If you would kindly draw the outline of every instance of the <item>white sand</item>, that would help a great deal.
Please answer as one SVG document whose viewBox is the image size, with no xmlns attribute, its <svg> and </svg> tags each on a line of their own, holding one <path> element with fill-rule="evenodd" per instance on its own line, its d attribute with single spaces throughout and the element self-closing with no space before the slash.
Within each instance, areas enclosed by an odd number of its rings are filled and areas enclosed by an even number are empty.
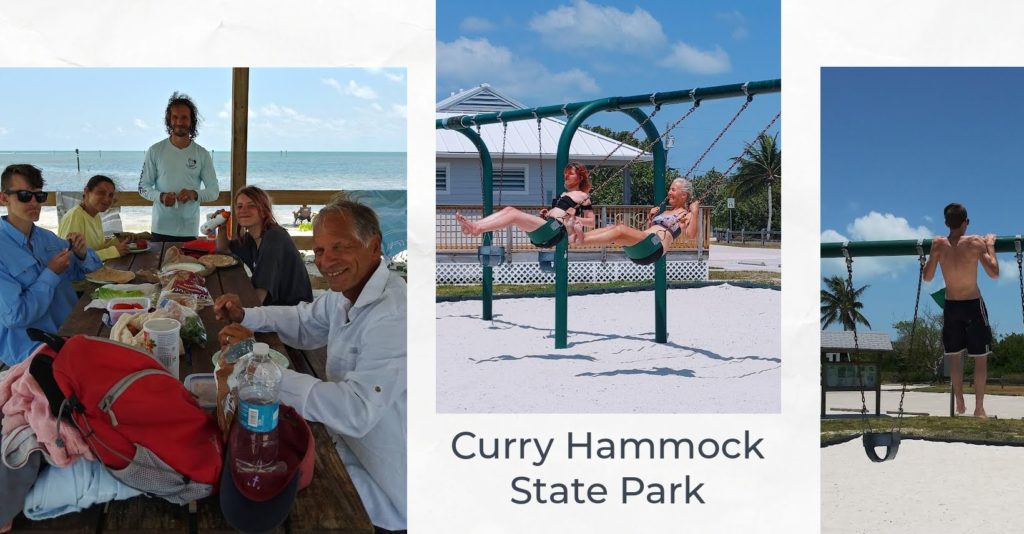
<svg viewBox="0 0 1024 534">
<path fill-rule="evenodd" d="M 532 298 L 494 300 L 494 321 L 482 321 L 480 300 L 437 304 L 437 411 L 442 412 L 562 413 L 776 413 L 780 410 L 780 291 L 723 285 L 668 291 L 668 344 L 654 343 L 654 291 L 569 297 L 569 348 L 554 349 L 554 298 Z"/>
<path fill-rule="evenodd" d="M 908 440 L 902 442 L 897 457 L 892 461 L 875 464 L 866 457 L 860 439 L 822 449 L 822 533 L 942 533 L 969 532 L 974 534 L 1020 532 L 1024 513 L 1019 497 L 1021 492 L 1020 467 L 1024 459 L 1024 448 L 942 443 Z"/>
</svg>

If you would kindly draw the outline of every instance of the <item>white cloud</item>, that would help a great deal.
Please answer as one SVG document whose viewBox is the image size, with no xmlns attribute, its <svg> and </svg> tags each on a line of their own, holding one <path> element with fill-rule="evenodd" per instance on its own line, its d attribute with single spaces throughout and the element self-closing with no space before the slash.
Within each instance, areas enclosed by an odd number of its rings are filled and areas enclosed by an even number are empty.
<svg viewBox="0 0 1024 534">
<path fill-rule="evenodd" d="M 373 100 L 377 98 L 377 94 L 374 89 L 368 86 L 362 86 L 358 84 L 353 80 L 350 80 L 345 89 L 345 94 L 368 100 Z"/>
<path fill-rule="evenodd" d="M 217 114 L 218 118 L 225 119 L 229 119 L 231 116 L 232 106 L 232 102 L 229 100 L 225 101 L 221 109 Z"/>
<path fill-rule="evenodd" d="M 821 242 L 901 240 L 931 239 L 935 234 L 925 226 L 912 227 L 906 219 L 889 213 L 883 214 L 873 211 L 866 215 L 859 217 L 846 227 L 846 235 L 832 229 L 826 229 L 821 234 Z M 854 273 L 855 281 L 881 276 L 895 278 L 917 265 L 917 258 L 904 256 L 894 257 L 854 257 Z M 822 275 L 846 274 L 845 259 L 823 259 L 822 264 Z"/>
<path fill-rule="evenodd" d="M 1012 260 L 998 260 L 1000 271 L 997 281 L 999 285 L 1004 285 L 1011 283 L 1018 284 L 1018 278 L 1019 274 L 1017 268 L 1016 259 Z"/>
<path fill-rule="evenodd" d="M 614 7 L 594 5 L 584 0 L 575 0 L 571 6 L 561 6 L 531 19 L 528 28 L 540 34 L 545 42 L 561 50 L 570 49 L 588 50 L 599 49 L 632 52 L 640 52 L 663 46 L 667 41 L 661 25 L 650 13 L 638 7 L 630 14 Z"/>
<path fill-rule="evenodd" d="M 135 126 L 140 129 L 144 130 L 148 130 L 150 128 L 148 124 L 146 122 L 139 118 L 135 118 L 133 121 L 134 126 Z"/>
<path fill-rule="evenodd" d="M 8 129 L 4 127 L 0 127 L 0 136 L 3 136 L 8 135 L 9 131 Z"/>
<path fill-rule="evenodd" d="M 931 223 L 935 222 L 933 217 L 928 215 L 924 215 L 923 218 L 926 222 Z"/>
<path fill-rule="evenodd" d="M 531 59 L 516 56 L 505 47 L 492 45 L 487 39 L 472 39 L 461 37 L 451 43 L 437 42 L 437 76 L 439 81 L 447 86 L 460 85 L 464 90 L 486 82 L 515 99 L 527 99 L 531 102 L 546 102 L 563 100 L 572 94 L 575 99 L 581 94 L 594 94 L 600 91 L 596 81 L 588 74 L 580 69 L 552 72 L 544 65 Z"/>
<path fill-rule="evenodd" d="M 721 47 L 716 45 L 714 50 L 701 50 L 682 42 L 677 42 L 672 48 L 670 55 L 660 61 L 659 65 L 697 74 L 719 74 L 727 72 L 731 69 L 731 63 L 728 55 Z"/>
<path fill-rule="evenodd" d="M 481 17 L 470 16 L 462 20 L 459 25 L 460 30 L 464 32 L 477 32 L 477 33 L 489 31 L 494 29 L 495 25 L 488 19 Z"/>
<path fill-rule="evenodd" d="M 407 118 L 407 106 L 403 105 L 396 104 L 392 104 L 391 108 L 389 111 L 390 116 L 403 118 Z"/>
<path fill-rule="evenodd" d="M 381 68 L 377 67 L 372 67 L 366 69 L 369 73 L 377 75 L 383 76 L 387 79 L 393 82 L 402 82 L 406 79 L 404 73 L 394 73 L 386 71 Z"/>
<path fill-rule="evenodd" d="M 379 103 L 375 102 L 373 102 L 372 104 L 371 102 L 371 107 L 374 111 L 379 113 L 384 111 L 384 109 Z"/>
<path fill-rule="evenodd" d="M 732 36 L 734 40 L 742 40 L 749 36 L 750 32 L 747 26 L 747 22 L 745 16 L 736 10 L 725 12 L 716 13 L 716 18 L 733 27 Z"/>
<path fill-rule="evenodd" d="M 322 79 L 322 83 L 331 87 L 340 92 L 343 92 L 340 83 L 336 80 L 332 78 L 326 78 Z"/>
</svg>

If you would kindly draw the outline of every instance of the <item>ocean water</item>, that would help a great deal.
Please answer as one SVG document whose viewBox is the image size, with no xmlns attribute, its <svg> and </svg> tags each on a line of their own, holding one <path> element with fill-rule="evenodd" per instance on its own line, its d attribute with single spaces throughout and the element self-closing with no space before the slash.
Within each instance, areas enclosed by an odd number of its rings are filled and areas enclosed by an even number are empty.
<svg viewBox="0 0 1024 534">
<path fill-rule="evenodd" d="M 407 195 L 406 190 L 406 154 L 393 152 L 249 152 L 247 166 L 247 183 L 271 190 L 347 190 L 376 210 L 382 226 L 384 253 L 390 257 L 406 248 Z M 82 151 L 77 162 L 73 151 L 46 151 L 0 152 L 0 169 L 14 163 L 29 163 L 42 169 L 46 190 L 81 191 L 88 179 L 95 174 L 104 174 L 115 180 L 119 190 L 137 191 L 144 151 Z M 122 207 L 121 212 L 123 230 L 135 232 L 150 231 L 151 207 Z M 220 189 L 226 191 L 230 184 L 230 152 L 214 151 L 212 155 Z M 293 226 L 293 213 L 298 206 L 274 204 L 274 213 L 279 223 L 293 235 L 311 235 Z M 38 224 L 56 232 L 57 220 L 55 208 L 45 208 Z M 215 211 L 219 207 L 205 206 L 200 210 L 203 215 Z M 6 207 L 0 207 L 0 215 L 6 214 Z M 312 205 L 315 214 L 319 206 Z"/>
<path fill-rule="evenodd" d="M 283 152 L 249 152 L 247 159 L 247 183 L 269 189 L 299 189 L 322 190 L 333 189 L 356 190 L 406 190 L 406 152 Z M 144 151 L 81 151 L 77 160 L 74 150 L 55 151 L 0 152 L 0 168 L 15 163 L 29 163 L 41 168 L 49 190 L 81 190 L 87 180 L 95 174 L 104 174 L 114 179 L 120 189 L 136 191 L 144 157 Z M 220 189 L 225 190 L 230 186 L 230 151 L 213 151 L 212 155 Z"/>
</svg>

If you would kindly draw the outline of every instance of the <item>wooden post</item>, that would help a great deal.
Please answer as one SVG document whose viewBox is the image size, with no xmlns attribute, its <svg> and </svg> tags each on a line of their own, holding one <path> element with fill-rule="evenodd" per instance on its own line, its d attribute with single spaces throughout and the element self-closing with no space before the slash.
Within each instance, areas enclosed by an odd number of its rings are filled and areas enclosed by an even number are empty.
<svg viewBox="0 0 1024 534">
<path fill-rule="evenodd" d="M 231 152 L 231 185 L 229 209 L 233 207 L 233 203 L 235 192 L 246 186 L 247 145 L 249 68 L 232 68 L 232 119 Z M 240 228 L 237 219 L 233 219 L 234 230 L 233 235 L 239 235 Z"/>
</svg>

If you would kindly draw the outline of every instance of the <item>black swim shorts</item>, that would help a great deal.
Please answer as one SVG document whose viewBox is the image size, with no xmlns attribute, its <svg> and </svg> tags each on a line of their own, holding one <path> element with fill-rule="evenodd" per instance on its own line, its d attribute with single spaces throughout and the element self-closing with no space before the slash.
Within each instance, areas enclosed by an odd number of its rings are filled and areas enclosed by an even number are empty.
<svg viewBox="0 0 1024 534">
<path fill-rule="evenodd" d="M 991 332 L 985 306 L 981 298 L 970 300 L 946 300 L 944 306 L 943 344 L 945 353 L 950 354 L 959 353 L 966 349 L 969 355 L 974 357 L 987 356 L 991 351 Z"/>
</svg>

